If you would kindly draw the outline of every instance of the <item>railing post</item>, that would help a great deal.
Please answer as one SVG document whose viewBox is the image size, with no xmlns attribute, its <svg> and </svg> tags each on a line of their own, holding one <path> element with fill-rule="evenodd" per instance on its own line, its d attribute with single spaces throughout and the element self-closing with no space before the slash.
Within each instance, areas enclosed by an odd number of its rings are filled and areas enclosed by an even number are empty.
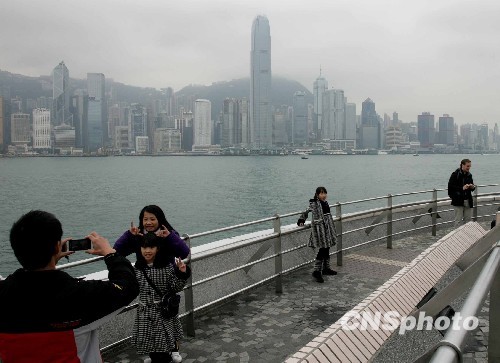
<svg viewBox="0 0 500 363">
<path fill-rule="evenodd" d="M 342 219 L 341 204 L 337 202 L 336 207 L 336 216 L 339 220 L 338 219 L 337 238 L 337 266 L 342 266 L 343 264 L 343 259 L 342 238 Z"/>
<path fill-rule="evenodd" d="M 276 255 L 275 259 L 275 273 L 277 276 L 275 279 L 275 289 L 276 293 L 282 293 L 283 289 L 282 288 L 282 249 L 281 226 L 281 220 L 279 215 L 275 213 L 275 219 L 273 223 L 274 225 L 274 232 L 279 234 L 275 239 L 274 246 L 274 254 Z"/>
<path fill-rule="evenodd" d="M 186 283 L 186 287 L 184 291 L 185 303 L 185 312 L 187 313 L 186 318 L 186 327 L 187 335 L 193 337 L 195 336 L 194 310 L 194 297 L 192 284 L 193 280 L 193 264 L 191 258 L 189 263 L 191 271 L 191 275 Z M 189 247 L 191 252 L 191 245 L 190 236 L 187 234 L 183 234 L 182 236 Z"/>
<path fill-rule="evenodd" d="M 437 232 L 437 190 L 435 189 L 433 189 L 432 200 L 432 211 L 431 215 L 432 225 L 432 236 L 436 236 Z"/>
<path fill-rule="evenodd" d="M 387 247 L 388 249 L 392 249 L 392 241 L 393 227 L 392 222 L 393 218 L 392 213 L 392 194 L 388 194 L 388 200 L 387 205 L 388 209 L 387 218 Z"/>
<path fill-rule="evenodd" d="M 479 187 L 477 186 L 476 185 L 473 196 L 473 204 L 474 204 L 472 213 L 473 211 L 472 219 L 473 221 L 477 221 L 478 211 L 478 204 L 477 206 L 478 200 L 478 191 Z"/>
<path fill-rule="evenodd" d="M 490 288 L 489 321 L 488 353 L 488 362 L 499 362 L 500 360 L 500 289 L 500 269 L 497 271 L 491 286 Z M 497 219 L 500 214 L 500 213 L 497 213 Z"/>
</svg>

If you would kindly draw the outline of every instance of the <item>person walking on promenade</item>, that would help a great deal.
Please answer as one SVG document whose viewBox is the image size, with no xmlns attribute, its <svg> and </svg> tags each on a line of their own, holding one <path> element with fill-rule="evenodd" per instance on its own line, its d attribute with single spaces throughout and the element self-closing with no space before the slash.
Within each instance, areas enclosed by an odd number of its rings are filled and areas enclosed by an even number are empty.
<svg viewBox="0 0 500 363">
<path fill-rule="evenodd" d="M 309 242 L 309 246 L 315 248 L 319 248 L 314 265 L 314 270 L 312 275 L 318 283 L 324 283 L 323 275 L 335 275 L 338 273 L 330 268 L 330 248 L 336 244 L 336 231 L 330 210 L 330 207 L 327 201 L 327 191 L 325 187 L 320 186 L 316 190 L 314 197 L 309 200 L 309 207 L 300 215 L 297 224 L 302 227 L 308 217 L 309 212 L 312 212 L 311 231 Z"/>
<path fill-rule="evenodd" d="M 109 272 L 108 281 L 94 280 L 89 281 L 72 277 L 64 271 L 56 270 L 56 265 L 61 258 L 74 252 L 64 252 L 68 238 L 62 239 L 63 232 L 61 222 L 52 214 L 44 211 L 36 210 L 27 213 L 14 223 L 10 231 L 10 243 L 15 255 L 22 267 L 0 282 L 0 361 L 7 363 L 25 363 L 80 362 L 93 363 L 102 362 L 99 346 L 98 328 L 115 316 L 139 294 L 139 287 L 133 267 L 127 259 L 115 253 L 107 239 L 94 232 L 85 237 L 91 240 L 92 249 L 85 251 L 93 255 L 102 256 Z"/>
<path fill-rule="evenodd" d="M 470 172 L 471 164 L 471 160 L 467 159 L 463 159 L 461 162 L 460 167 L 451 174 L 448 184 L 448 195 L 451 199 L 451 204 L 453 207 L 455 214 L 455 227 L 457 227 L 464 223 L 468 222 L 471 218 L 471 212 L 473 205 L 472 193 L 475 189 L 474 181 Z"/>
<path fill-rule="evenodd" d="M 160 246 L 162 251 L 158 258 L 164 258 L 174 265 L 174 258 L 177 257 L 184 259 L 189 256 L 190 250 L 186 243 L 181 239 L 179 235 L 167 220 L 163 211 L 158 205 L 147 205 L 140 211 L 139 220 L 139 227 L 134 226 L 133 222 L 131 222 L 131 227 L 115 242 L 114 247 L 119 254 L 123 256 L 127 256 L 135 252 L 137 261 L 142 258 L 141 247 L 142 237 L 149 232 L 154 232 L 161 240 Z M 172 358 L 175 363 L 180 363 L 182 359 L 178 349 L 172 351 Z M 164 265 L 167 261 L 163 261 Z"/>
<path fill-rule="evenodd" d="M 178 352 L 178 343 L 183 337 L 182 327 L 176 311 L 172 317 L 162 316 L 159 303 L 165 294 L 175 295 L 182 290 L 190 276 L 190 270 L 180 258 L 175 258 L 175 264 L 170 263 L 167 259 L 160 258 L 162 253 L 166 252 L 163 248 L 162 238 L 151 232 L 141 237 L 141 254 L 135 265 L 136 276 L 140 287 L 139 302 L 133 330 L 132 342 L 136 347 L 138 354 L 149 354 L 152 363 L 159 362 L 163 363 L 175 361 L 172 352 Z"/>
</svg>

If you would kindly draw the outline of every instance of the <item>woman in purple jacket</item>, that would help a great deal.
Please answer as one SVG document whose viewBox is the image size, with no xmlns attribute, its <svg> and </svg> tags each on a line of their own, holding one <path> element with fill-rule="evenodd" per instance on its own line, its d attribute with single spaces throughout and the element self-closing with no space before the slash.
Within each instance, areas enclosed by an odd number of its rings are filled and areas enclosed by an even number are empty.
<svg viewBox="0 0 500 363">
<path fill-rule="evenodd" d="M 175 258 L 184 259 L 190 255 L 190 250 L 186 243 L 179 236 L 167 220 L 164 213 L 161 208 L 155 205 L 147 205 L 141 210 L 139 218 L 139 227 L 135 227 L 132 220 L 130 229 L 123 234 L 115 243 L 113 247 L 117 253 L 123 256 L 127 256 L 135 252 L 137 261 L 143 260 L 141 249 L 141 245 L 143 240 L 142 236 L 149 232 L 153 232 L 163 240 L 159 246 L 163 252 L 157 256 L 158 263 L 162 263 L 169 262 L 175 266 Z M 176 347 L 171 353 L 172 362 L 177 363 L 181 362 L 182 358 L 179 352 L 179 342 L 176 342 Z M 167 260 L 159 261 L 160 258 Z"/>
<path fill-rule="evenodd" d="M 190 250 L 186 243 L 180 237 L 167 220 L 164 213 L 161 208 L 155 205 L 147 205 L 141 210 L 139 218 L 139 227 L 134 226 L 133 221 L 129 230 L 124 233 L 115 243 L 113 248 L 122 256 L 127 256 L 135 252 L 137 260 L 141 256 L 140 243 L 141 239 L 139 237 L 149 232 L 155 232 L 157 236 L 162 237 L 163 241 L 161 247 L 164 252 L 163 255 L 170 259 L 173 264 L 175 256 L 184 260 L 190 254 Z"/>
</svg>

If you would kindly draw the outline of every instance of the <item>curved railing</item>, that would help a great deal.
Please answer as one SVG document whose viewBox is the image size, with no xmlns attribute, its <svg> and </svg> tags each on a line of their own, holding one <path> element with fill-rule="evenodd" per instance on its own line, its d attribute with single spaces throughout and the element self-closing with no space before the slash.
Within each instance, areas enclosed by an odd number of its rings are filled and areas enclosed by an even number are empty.
<svg viewBox="0 0 500 363">
<path fill-rule="evenodd" d="M 283 214 L 191 235 L 186 234 L 182 236 L 191 248 L 193 239 L 220 234 L 266 223 L 273 222 L 272 229 L 264 230 L 244 239 L 237 240 L 195 253 L 190 256 L 192 275 L 184 290 L 185 302 L 185 312 L 179 315 L 186 319 L 188 335 L 194 336 L 195 328 L 194 314 L 210 307 L 214 306 L 265 283 L 275 280 L 275 292 L 282 292 L 282 276 L 311 263 L 313 259 L 302 260 L 287 268 L 283 268 L 283 256 L 296 252 L 307 247 L 307 242 L 283 248 L 283 242 L 287 237 L 307 233 L 310 223 L 300 227 L 295 226 L 296 218 L 291 224 L 282 225 L 284 220 L 300 215 L 302 211 L 289 213 Z M 337 241 L 336 250 L 330 253 L 337 256 L 337 265 L 342 266 L 344 253 L 347 251 L 385 240 L 388 248 L 392 248 L 393 239 L 413 233 L 420 233 L 428 229 L 435 237 L 437 228 L 453 223 L 453 218 L 445 219 L 444 215 L 452 215 L 448 196 L 439 198 L 437 194 L 446 191 L 445 188 L 396 194 L 338 203 L 331 205 L 337 230 Z M 267 276 L 236 290 L 197 306 L 194 303 L 194 289 L 239 271 L 247 271 L 255 265 L 274 260 L 274 272 Z M 197 264 L 211 258 L 216 258 L 221 255 L 247 248 L 256 245 L 274 247 L 272 252 L 264 256 L 265 248 L 261 247 L 248 261 L 209 276 L 201 276 L 197 274 Z M 499 184 L 478 185 L 473 195 L 474 203 L 472 219 L 477 220 L 493 217 L 500 205 L 500 197 Z M 103 257 L 95 257 L 58 266 L 59 270 L 96 262 Z M 344 207 L 362 204 L 368 204 L 371 208 L 351 213 L 343 213 Z M 120 344 L 131 337 L 126 337 L 102 349 L 106 350 Z M 408 199 L 421 196 L 431 194 L 430 199 L 408 201 Z M 393 204 L 396 198 L 407 199 L 403 203 Z M 136 308 L 138 303 L 126 307 L 123 312 Z M 497 190 L 481 193 L 479 192 L 493 187 Z M 367 239 L 376 228 L 376 237 Z M 384 205 L 373 208 L 374 204 L 382 201 Z M 347 243 L 344 247 L 344 241 L 351 242 L 356 239 L 356 243 Z M 385 231 L 381 233 L 382 226 L 385 226 Z M 430 223 L 425 222 L 430 216 Z M 414 228 L 406 228 L 409 224 Z M 400 231 L 393 231 L 397 227 Z"/>
</svg>

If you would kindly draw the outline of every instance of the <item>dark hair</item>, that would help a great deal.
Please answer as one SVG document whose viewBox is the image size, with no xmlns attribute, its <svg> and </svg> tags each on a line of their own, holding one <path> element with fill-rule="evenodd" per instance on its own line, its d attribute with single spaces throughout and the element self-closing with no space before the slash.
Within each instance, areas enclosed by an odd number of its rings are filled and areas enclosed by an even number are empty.
<svg viewBox="0 0 500 363">
<path fill-rule="evenodd" d="M 461 160 L 461 165 L 464 165 L 471 162 L 471 160 L 470 160 L 466 158 L 466 159 Z"/>
<path fill-rule="evenodd" d="M 140 242 L 140 246 L 143 247 L 159 247 L 160 243 L 160 237 L 159 237 L 153 232 L 149 232 L 141 236 Z"/>
<path fill-rule="evenodd" d="M 153 214 L 157 219 L 159 223 L 159 227 L 160 229 L 163 225 L 170 231 L 174 230 L 173 229 L 173 228 L 167 220 L 164 213 L 161 208 L 156 205 L 147 205 L 141 210 L 139 218 L 139 230 L 142 231 L 144 230 L 143 219 L 145 211 L 146 212 Z"/>
<path fill-rule="evenodd" d="M 325 187 L 321 186 L 320 186 L 316 188 L 316 191 L 313 199 L 318 199 L 319 194 L 322 192 L 326 194 L 327 194 L 327 191 Z"/>
<path fill-rule="evenodd" d="M 10 243 L 16 257 L 22 266 L 29 271 L 46 267 L 55 253 L 57 244 L 61 241 L 63 232 L 61 223 L 53 214 L 39 210 L 35 210 L 27 213 L 14 223 L 10 231 Z"/>
</svg>

